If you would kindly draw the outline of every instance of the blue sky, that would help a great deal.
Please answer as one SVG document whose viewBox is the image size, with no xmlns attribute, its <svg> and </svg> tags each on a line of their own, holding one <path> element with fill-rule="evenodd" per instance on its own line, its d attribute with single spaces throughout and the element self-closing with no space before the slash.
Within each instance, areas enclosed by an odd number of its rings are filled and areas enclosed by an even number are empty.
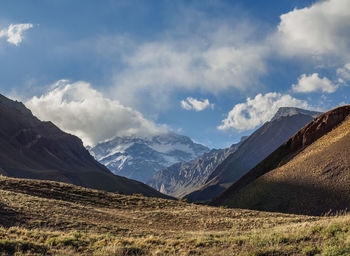
<svg viewBox="0 0 350 256">
<path fill-rule="evenodd" d="M 0 93 L 25 102 L 40 119 L 52 121 L 65 130 L 83 138 L 85 144 L 92 144 L 116 136 L 145 136 L 171 130 L 185 135 L 210 147 L 226 147 L 248 134 L 272 117 L 275 111 L 282 106 L 294 106 L 324 111 L 342 104 L 348 104 L 350 73 L 350 2 L 345 0 L 311 1 L 302 0 L 266 1 L 249 0 L 231 1 L 200 0 L 194 1 L 129 0 L 125 1 L 74 1 L 62 0 L 40 1 L 11 0 L 0 2 Z"/>
</svg>

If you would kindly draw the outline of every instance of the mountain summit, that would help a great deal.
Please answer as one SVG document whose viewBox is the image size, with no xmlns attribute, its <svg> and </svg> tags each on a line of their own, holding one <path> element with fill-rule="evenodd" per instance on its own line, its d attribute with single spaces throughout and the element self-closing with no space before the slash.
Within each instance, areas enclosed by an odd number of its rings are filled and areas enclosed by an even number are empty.
<svg viewBox="0 0 350 256">
<path fill-rule="evenodd" d="M 156 172 L 178 162 L 185 162 L 193 159 L 209 151 L 207 147 L 193 142 L 190 138 L 173 133 L 164 133 L 164 134 L 143 138 L 131 136 L 129 137 L 117 137 L 111 140 L 98 144 L 94 147 L 89 149 L 92 155 L 101 163 L 108 167 L 110 171 L 116 174 L 141 181 L 146 182 L 151 179 Z"/>
<path fill-rule="evenodd" d="M 301 114 L 311 116 L 314 118 L 315 118 L 321 114 L 320 112 L 312 111 L 298 108 L 294 107 L 280 107 L 274 116 L 271 120 L 272 121 L 276 120 L 282 117 L 289 116 L 291 116 Z"/>
</svg>

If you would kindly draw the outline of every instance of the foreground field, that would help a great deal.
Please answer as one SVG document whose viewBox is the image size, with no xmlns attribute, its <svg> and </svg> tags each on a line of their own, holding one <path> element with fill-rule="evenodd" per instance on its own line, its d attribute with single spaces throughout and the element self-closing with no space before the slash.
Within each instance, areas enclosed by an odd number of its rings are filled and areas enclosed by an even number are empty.
<svg viewBox="0 0 350 256">
<path fill-rule="evenodd" d="M 86 189 L 61 183 L 15 179 L 0 177 L 0 250 L 2 255 L 161 255 L 330 255 L 350 255 L 350 216 L 345 215 L 333 217 L 313 217 L 220 208 L 196 205 L 183 202 L 142 197 L 138 195 L 126 196 Z"/>
</svg>

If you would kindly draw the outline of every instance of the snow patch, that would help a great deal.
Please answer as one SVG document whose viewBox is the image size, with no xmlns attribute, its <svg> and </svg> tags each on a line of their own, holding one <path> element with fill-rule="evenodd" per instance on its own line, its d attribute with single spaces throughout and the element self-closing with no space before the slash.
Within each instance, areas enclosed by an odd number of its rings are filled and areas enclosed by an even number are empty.
<svg viewBox="0 0 350 256">
<path fill-rule="evenodd" d="M 131 160 L 132 158 L 131 156 L 123 155 L 122 155 L 110 161 L 105 163 L 106 166 L 111 166 L 115 168 L 116 166 L 116 169 L 121 170 L 124 166 L 128 159 Z M 130 165 L 129 162 L 128 165 Z"/>
<path fill-rule="evenodd" d="M 101 162 L 102 161 L 105 159 L 118 153 L 125 153 L 125 150 L 132 146 L 135 143 L 131 143 L 127 144 L 121 144 L 116 146 L 111 149 L 107 150 L 107 153 L 109 154 L 102 156 L 98 157 L 97 161 Z"/>
</svg>

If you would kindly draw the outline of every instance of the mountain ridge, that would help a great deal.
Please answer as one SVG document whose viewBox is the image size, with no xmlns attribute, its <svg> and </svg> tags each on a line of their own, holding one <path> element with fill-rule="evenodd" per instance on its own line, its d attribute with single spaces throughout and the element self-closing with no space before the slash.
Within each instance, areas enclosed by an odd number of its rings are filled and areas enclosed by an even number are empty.
<svg viewBox="0 0 350 256">
<path fill-rule="evenodd" d="M 167 194 L 177 197 L 181 197 L 199 188 L 203 185 L 210 174 L 227 156 L 236 150 L 246 137 L 242 137 L 241 141 L 225 149 L 213 149 L 210 151 L 203 154 L 197 158 L 188 162 L 184 162 L 176 163 L 155 173 L 151 181 L 146 183 L 161 192 Z"/>
<path fill-rule="evenodd" d="M 347 153 L 350 143 L 350 124 L 349 120 L 350 112 L 350 105 L 336 108 L 323 114 L 303 128 L 234 184 L 211 203 L 214 205 L 226 205 L 253 209 L 289 212 L 301 214 L 313 214 L 318 215 L 324 213 L 334 206 L 333 210 L 342 210 L 335 202 L 347 202 L 346 205 L 350 205 L 350 199 L 344 195 L 336 200 L 336 194 L 333 197 L 333 203 L 327 200 L 329 207 L 328 209 L 323 209 L 311 200 L 308 204 L 312 205 L 312 209 L 306 205 L 301 208 L 294 205 L 285 198 L 282 206 L 281 198 L 270 196 L 274 194 L 279 195 L 283 190 L 285 197 L 293 196 L 301 201 L 301 194 L 294 191 L 292 186 L 298 186 L 310 179 L 313 185 L 303 188 L 316 198 L 321 194 L 324 200 L 327 187 L 322 188 L 321 184 L 326 183 L 335 186 L 343 187 L 350 182 L 350 163 L 347 163 Z M 257 189 L 257 184 L 261 185 L 260 193 L 261 197 L 269 198 L 276 204 L 266 203 L 262 203 L 268 199 L 258 198 L 255 201 L 250 197 L 244 195 L 244 191 L 248 194 L 252 191 Z M 272 184 L 286 180 L 290 185 L 282 187 Z M 336 180 L 338 176 L 344 180 L 337 182 L 338 185 L 332 183 L 332 178 Z M 320 186 L 322 190 L 316 188 L 312 190 L 313 186 Z M 310 199 L 305 193 L 302 197 Z M 246 199 L 246 203 L 243 203 L 244 198 Z M 339 133 L 341 128 L 343 132 Z M 290 180 L 286 179 L 290 176 Z M 330 191 L 328 195 L 332 195 Z M 277 189 L 281 190 L 279 193 Z"/>
<path fill-rule="evenodd" d="M 266 123 L 250 135 L 235 152 L 228 156 L 210 175 L 205 185 L 200 189 L 185 196 L 189 201 L 209 201 L 221 193 L 257 164 L 265 158 L 305 125 L 313 120 L 314 111 L 303 110 L 301 114 L 297 113 L 297 114 L 282 116 Z M 304 113 L 310 113 L 310 115 L 302 114 Z"/>
</svg>

